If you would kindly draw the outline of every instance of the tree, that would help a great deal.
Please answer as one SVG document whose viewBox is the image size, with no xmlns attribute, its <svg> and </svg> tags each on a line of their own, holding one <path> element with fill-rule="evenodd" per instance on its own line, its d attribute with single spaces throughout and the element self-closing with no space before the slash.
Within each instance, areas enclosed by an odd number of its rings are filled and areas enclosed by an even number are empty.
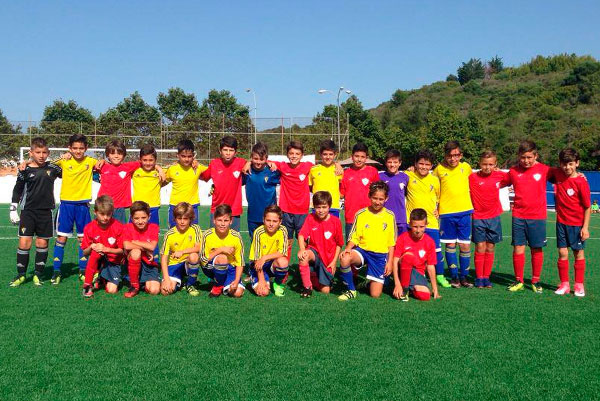
<svg viewBox="0 0 600 401">
<path fill-rule="evenodd" d="M 95 118 L 89 110 L 78 105 L 76 101 L 72 100 L 65 102 L 61 99 L 55 100 L 51 105 L 45 107 L 41 124 L 39 129 L 32 130 L 32 135 L 39 135 L 45 138 L 48 142 L 50 146 L 66 146 L 68 142 L 68 137 L 76 133 L 87 134 L 94 132 L 95 126 Z"/>
<path fill-rule="evenodd" d="M 457 76 L 453 74 L 449 74 L 446 78 L 446 82 L 458 82 L 459 80 Z"/>
<path fill-rule="evenodd" d="M 391 101 L 393 105 L 397 107 L 402 105 L 410 95 L 410 92 L 398 89 L 392 94 Z"/>
<path fill-rule="evenodd" d="M 145 102 L 140 93 L 136 91 L 128 97 L 124 99 L 113 108 L 109 108 L 106 112 L 100 115 L 99 120 L 114 120 L 130 122 L 156 122 L 160 121 L 160 114 L 157 108 L 152 106 Z"/>
<path fill-rule="evenodd" d="M 459 82 L 463 85 L 473 79 L 483 79 L 485 76 L 485 69 L 481 59 L 476 59 L 472 58 L 466 63 L 463 62 L 461 67 L 459 67 L 457 71 L 458 77 Z"/>
<path fill-rule="evenodd" d="M 92 114 L 89 110 L 78 105 L 73 99 L 65 103 L 62 99 L 59 99 L 54 101 L 52 105 L 45 107 L 42 121 L 48 122 L 59 121 L 71 122 L 90 123 L 94 121 L 94 118 Z"/>
<path fill-rule="evenodd" d="M 496 56 L 491 59 L 487 64 L 490 72 L 492 74 L 500 72 L 504 69 L 502 58 L 496 55 Z"/>
<path fill-rule="evenodd" d="M 196 96 L 192 93 L 189 94 L 185 93 L 183 89 L 177 87 L 175 88 L 170 88 L 167 93 L 160 92 L 157 98 L 157 102 L 160 111 L 164 117 L 174 124 L 191 114 L 198 113 L 200 109 Z"/>
<path fill-rule="evenodd" d="M 201 111 L 211 116 L 220 115 L 218 116 L 224 115 L 227 119 L 244 118 L 249 116 L 249 110 L 247 106 L 239 104 L 236 98 L 229 91 L 225 90 L 219 91 L 213 88 L 209 93 L 207 98 L 203 100 L 202 104 Z"/>
<path fill-rule="evenodd" d="M 20 147 L 29 145 L 29 137 L 22 134 L 20 125 L 14 126 L 10 123 L 1 110 L 0 111 L 0 157 L 16 160 L 19 154 L 19 149 Z"/>
</svg>

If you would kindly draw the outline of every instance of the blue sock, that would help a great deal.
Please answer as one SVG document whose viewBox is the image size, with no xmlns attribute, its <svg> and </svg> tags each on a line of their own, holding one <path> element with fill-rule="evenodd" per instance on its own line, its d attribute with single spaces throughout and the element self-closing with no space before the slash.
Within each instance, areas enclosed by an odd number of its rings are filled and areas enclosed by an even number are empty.
<svg viewBox="0 0 600 401">
<path fill-rule="evenodd" d="M 458 278 L 458 262 L 456 252 L 456 247 L 446 247 L 445 251 L 446 261 L 452 278 Z"/>
<path fill-rule="evenodd" d="M 470 261 L 471 254 L 469 250 L 469 252 L 464 252 L 460 251 L 459 256 L 460 274 L 461 278 L 467 277 L 469 273 Z"/>
<path fill-rule="evenodd" d="M 79 263 L 79 268 L 80 272 L 85 273 L 85 271 L 87 264 L 87 258 L 83 253 L 83 251 L 80 246 L 79 249 L 79 260 L 78 265 Z"/>
<path fill-rule="evenodd" d="M 188 278 L 187 279 L 187 285 L 193 285 L 196 283 L 199 271 L 199 265 L 200 264 L 197 263 L 193 264 L 188 264 L 187 271 Z"/>
<path fill-rule="evenodd" d="M 444 260 L 442 251 L 438 251 L 437 253 L 436 251 L 437 258 L 436 271 L 436 275 L 443 275 L 444 273 Z"/>
<path fill-rule="evenodd" d="M 354 291 L 355 287 L 353 279 L 353 275 L 351 266 L 346 266 L 348 267 L 340 267 L 340 273 L 343 281 L 346 285 L 348 289 Z"/>
<path fill-rule="evenodd" d="M 56 272 L 60 272 L 64 256 L 64 247 L 66 243 L 67 242 L 60 242 L 56 239 L 53 254 L 53 270 Z"/>
<path fill-rule="evenodd" d="M 224 286 L 227 278 L 228 272 L 227 270 L 220 270 L 215 268 L 213 271 L 214 271 L 214 275 L 213 279 L 215 284 L 219 286 Z"/>
<path fill-rule="evenodd" d="M 276 283 L 281 285 L 288 271 L 288 267 L 287 266 L 281 267 L 277 267 L 273 266 L 272 270 L 275 277 L 274 279 Z"/>
</svg>

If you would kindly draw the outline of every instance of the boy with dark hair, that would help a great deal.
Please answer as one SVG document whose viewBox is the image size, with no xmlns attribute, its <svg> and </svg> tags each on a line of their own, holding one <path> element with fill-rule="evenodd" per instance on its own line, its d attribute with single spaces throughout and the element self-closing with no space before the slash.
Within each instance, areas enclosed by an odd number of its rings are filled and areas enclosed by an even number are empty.
<svg viewBox="0 0 600 401">
<path fill-rule="evenodd" d="M 96 199 L 94 208 L 95 219 L 85 227 L 81 245 L 84 255 L 88 256 L 83 289 L 83 296 L 89 298 L 93 296 L 92 282 L 99 269 L 100 271 L 96 284 L 98 290 L 104 283 L 106 292 L 114 294 L 118 292 L 118 287 L 122 279 L 121 271 L 123 259 L 123 225 L 111 216 L 115 208 L 112 199 L 107 195 L 102 195 Z"/>
<path fill-rule="evenodd" d="M 299 244 L 299 250 L 298 254 L 300 275 L 302 282 L 301 297 L 306 298 L 311 296 L 313 287 L 326 294 L 330 293 L 336 270 L 337 263 L 344 241 L 341 223 L 339 218 L 329 213 L 332 202 L 331 193 L 324 191 L 319 191 L 313 194 L 313 213 L 309 214 L 298 236 Z"/>
<path fill-rule="evenodd" d="M 407 230 L 405 198 L 406 198 L 406 189 L 408 182 L 408 178 L 407 174 L 399 170 L 402 163 L 402 157 L 401 152 L 395 149 L 392 149 L 387 151 L 384 157 L 385 163 L 386 171 L 379 173 L 379 179 L 389 185 L 389 195 L 384 207 L 394 213 L 396 220 L 398 236 Z"/>
<path fill-rule="evenodd" d="M 579 174 L 577 170 L 579 163 L 579 153 L 571 148 L 565 148 L 559 154 L 560 169 L 554 169 L 554 175 L 552 180 L 555 184 L 556 218 L 556 229 L 557 245 L 559 253 L 558 263 L 558 270 L 561 283 L 555 293 L 559 295 L 570 294 L 568 248 L 572 249 L 574 257 L 575 282 L 574 295 L 578 297 L 585 297 L 584 282 L 586 260 L 584 254 L 585 242 L 589 237 L 589 224 L 591 212 L 591 199 L 590 188 L 585 176 Z"/>
<path fill-rule="evenodd" d="M 343 176 L 343 170 L 338 173 L 338 166 L 336 166 L 335 159 L 337 155 L 337 148 L 335 144 L 332 140 L 325 140 L 321 142 L 320 149 L 321 163 L 312 167 L 309 174 L 309 186 L 312 193 L 322 191 L 326 191 L 330 193 L 332 197 L 332 203 L 329 213 L 339 218 L 340 208 L 340 182 Z"/>
<path fill-rule="evenodd" d="M 43 283 L 42 278 L 48 254 L 48 241 L 53 235 L 53 226 L 52 211 L 55 207 L 54 194 L 54 181 L 62 176 L 62 171 L 60 167 L 47 162 L 49 151 L 46 141 L 42 138 L 35 138 L 31 141 L 30 160 L 23 171 L 18 171 L 16 183 L 13 190 L 9 216 L 12 224 L 19 224 L 18 236 L 19 240 L 16 259 L 17 275 L 10 283 L 10 287 L 16 287 L 24 283 L 29 261 L 29 256 L 34 234 L 36 239 L 35 269 L 33 279 L 33 284 L 40 287 Z M 21 209 L 21 216 L 16 212 L 20 203 Z"/>
<path fill-rule="evenodd" d="M 240 217 L 242 213 L 242 194 L 241 190 L 242 182 L 242 172 L 246 163 L 244 159 L 236 157 L 238 145 L 237 140 L 231 136 L 226 136 L 221 139 L 219 147 L 220 158 L 213 159 L 206 170 L 201 173 L 200 178 L 205 181 L 212 179 L 214 187 L 214 191 L 212 197 L 211 214 L 213 214 L 217 205 L 224 204 L 230 205 L 232 209 L 232 227 L 238 232 L 240 228 Z M 211 217 L 211 225 L 213 220 Z"/>
</svg>

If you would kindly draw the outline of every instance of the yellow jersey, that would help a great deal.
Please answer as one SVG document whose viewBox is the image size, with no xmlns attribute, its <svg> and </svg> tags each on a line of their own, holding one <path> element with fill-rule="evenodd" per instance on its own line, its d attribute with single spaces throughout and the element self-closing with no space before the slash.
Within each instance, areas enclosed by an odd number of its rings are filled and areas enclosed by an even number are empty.
<svg viewBox="0 0 600 401">
<path fill-rule="evenodd" d="M 214 228 L 211 228 L 203 232 L 203 237 L 201 259 L 203 265 L 207 265 L 210 261 L 208 258 L 211 252 L 216 249 L 222 247 L 233 247 L 235 252 L 231 255 L 227 255 L 229 264 L 236 267 L 244 265 L 243 255 L 244 251 L 243 241 L 240 234 L 237 231 L 230 229 L 226 237 L 222 239 L 217 235 Z"/>
<path fill-rule="evenodd" d="M 90 201 L 92 198 L 92 186 L 93 168 L 96 164 L 97 160 L 86 155 L 80 162 L 73 158 L 66 160 L 60 159 L 54 163 L 62 168 L 62 182 L 60 196 L 60 201 Z"/>
<path fill-rule="evenodd" d="M 420 208 L 424 209 L 427 213 L 427 228 L 439 229 L 439 224 L 434 214 L 439 201 L 440 191 L 440 184 L 439 180 L 436 176 L 429 174 L 422 179 L 417 173 L 410 171 L 405 171 L 409 178 L 407 186 L 406 197 L 406 203 L 407 221 L 410 221 L 410 214 L 413 209 Z"/>
<path fill-rule="evenodd" d="M 288 234 L 285 226 L 281 225 L 273 235 L 269 235 L 266 230 L 263 224 L 254 231 L 249 257 L 250 260 L 257 260 L 264 256 L 276 253 L 278 252 L 285 255 L 287 253 L 288 241 Z"/>
<path fill-rule="evenodd" d="M 377 214 L 371 212 L 368 207 L 357 211 L 348 239 L 363 250 L 379 253 L 388 253 L 390 247 L 394 246 L 396 241 L 397 231 L 396 223 L 394 213 L 389 210 L 384 208 Z"/>
<path fill-rule="evenodd" d="M 174 252 L 195 247 L 197 243 L 202 243 L 203 233 L 198 225 L 191 225 L 182 233 L 175 227 L 168 230 L 164 237 L 161 250 L 161 254 L 169 254 L 168 265 L 174 265 L 186 261 L 188 255 L 183 255 L 178 258 L 173 257 Z"/>
<path fill-rule="evenodd" d="M 309 185 L 312 186 L 312 193 L 320 191 L 325 191 L 330 193 L 332 197 L 332 203 L 331 208 L 336 209 L 340 209 L 340 183 L 344 175 L 335 175 L 335 165 L 325 166 L 320 164 L 312 167 L 309 173 Z"/>
<path fill-rule="evenodd" d="M 176 205 L 181 202 L 186 202 L 194 205 L 199 204 L 198 181 L 201 173 L 207 169 L 206 166 L 199 164 L 195 170 L 191 167 L 184 167 L 177 163 L 168 168 L 166 174 L 166 178 L 168 182 L 172 182 L 172 189 L 170 199 L 170 205 Z"/>
<path fill-rule="evenodd" d="M 464 162 L 460 162 L 457 167 L 453 168 L 446 167 L 440 164 L 434 169 L 433 174 L 439 178 L 440 184 L 440 188 L 439 211 L 440 215 L 470 211 L 474 209 L 470 197 L 469 177 L 472 172 L 470 165 Z"/>
<path fill-rule="evenodd" d="M 133 194 L 132 201 L 143 201 L 149 204 L 150 207 L 159 207 L 161 199 L 160 198 L 161 185 L 158 172 L 154 169 L 150 171 L 147 171 L 140 167 L 134 171 L 132 176 L 133 188 Z"/>
</svg>

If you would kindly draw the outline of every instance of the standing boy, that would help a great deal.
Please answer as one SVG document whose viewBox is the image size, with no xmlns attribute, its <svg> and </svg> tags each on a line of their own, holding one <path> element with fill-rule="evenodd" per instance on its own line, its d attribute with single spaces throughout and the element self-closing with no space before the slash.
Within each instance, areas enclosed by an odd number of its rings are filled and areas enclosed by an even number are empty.
<svg viewBox="0 0 600 401">
<path fill-rule="evenodd" d="M 384 207 L 394 213 L 396 219 L 397 231 L 399 235 L 408 230 L 406 208 L 405 202 L 406 198 L 406 190 L 408 182 L 408 177 L 406 173 L 399 171 L 402 161 L 402 157 L 400 151 L 393 149 L 387 151 L 384 157 L 385 163 L 386 171 L 379 173 L 379 179 L 389 185 L 389 195 Z"/>
<path fill-rule="evenodd" d="M 140 149 L 140 153 L 139 157 L 141 166 L 133 172 L 132 180 L 133 184 L 133 202 L 142 201 L 148 203 L 150 210 L 149 222 L 160 226 L 159 214 L 161 202 L 161 188 L 162 178 L 156 167 L 157 154 L 153 144 L 144 144 Z"/>
<path fill-rule="evenodd" d="M 337 155 L 337 148 L 335 144 L 332 140 L 325 140 L 321 142 L 320 149 L 321 163 L 312 167 L 309 174 L 309 182 L 310 190 L 313 194 L 319 191 L 325 191 L 331 193 L 332 201 L 331 207 L 329 213 L 339 218 L 340 212 L 340 184 L 343 174 L 338 174 L 335 159 Z"/>
</svg>

